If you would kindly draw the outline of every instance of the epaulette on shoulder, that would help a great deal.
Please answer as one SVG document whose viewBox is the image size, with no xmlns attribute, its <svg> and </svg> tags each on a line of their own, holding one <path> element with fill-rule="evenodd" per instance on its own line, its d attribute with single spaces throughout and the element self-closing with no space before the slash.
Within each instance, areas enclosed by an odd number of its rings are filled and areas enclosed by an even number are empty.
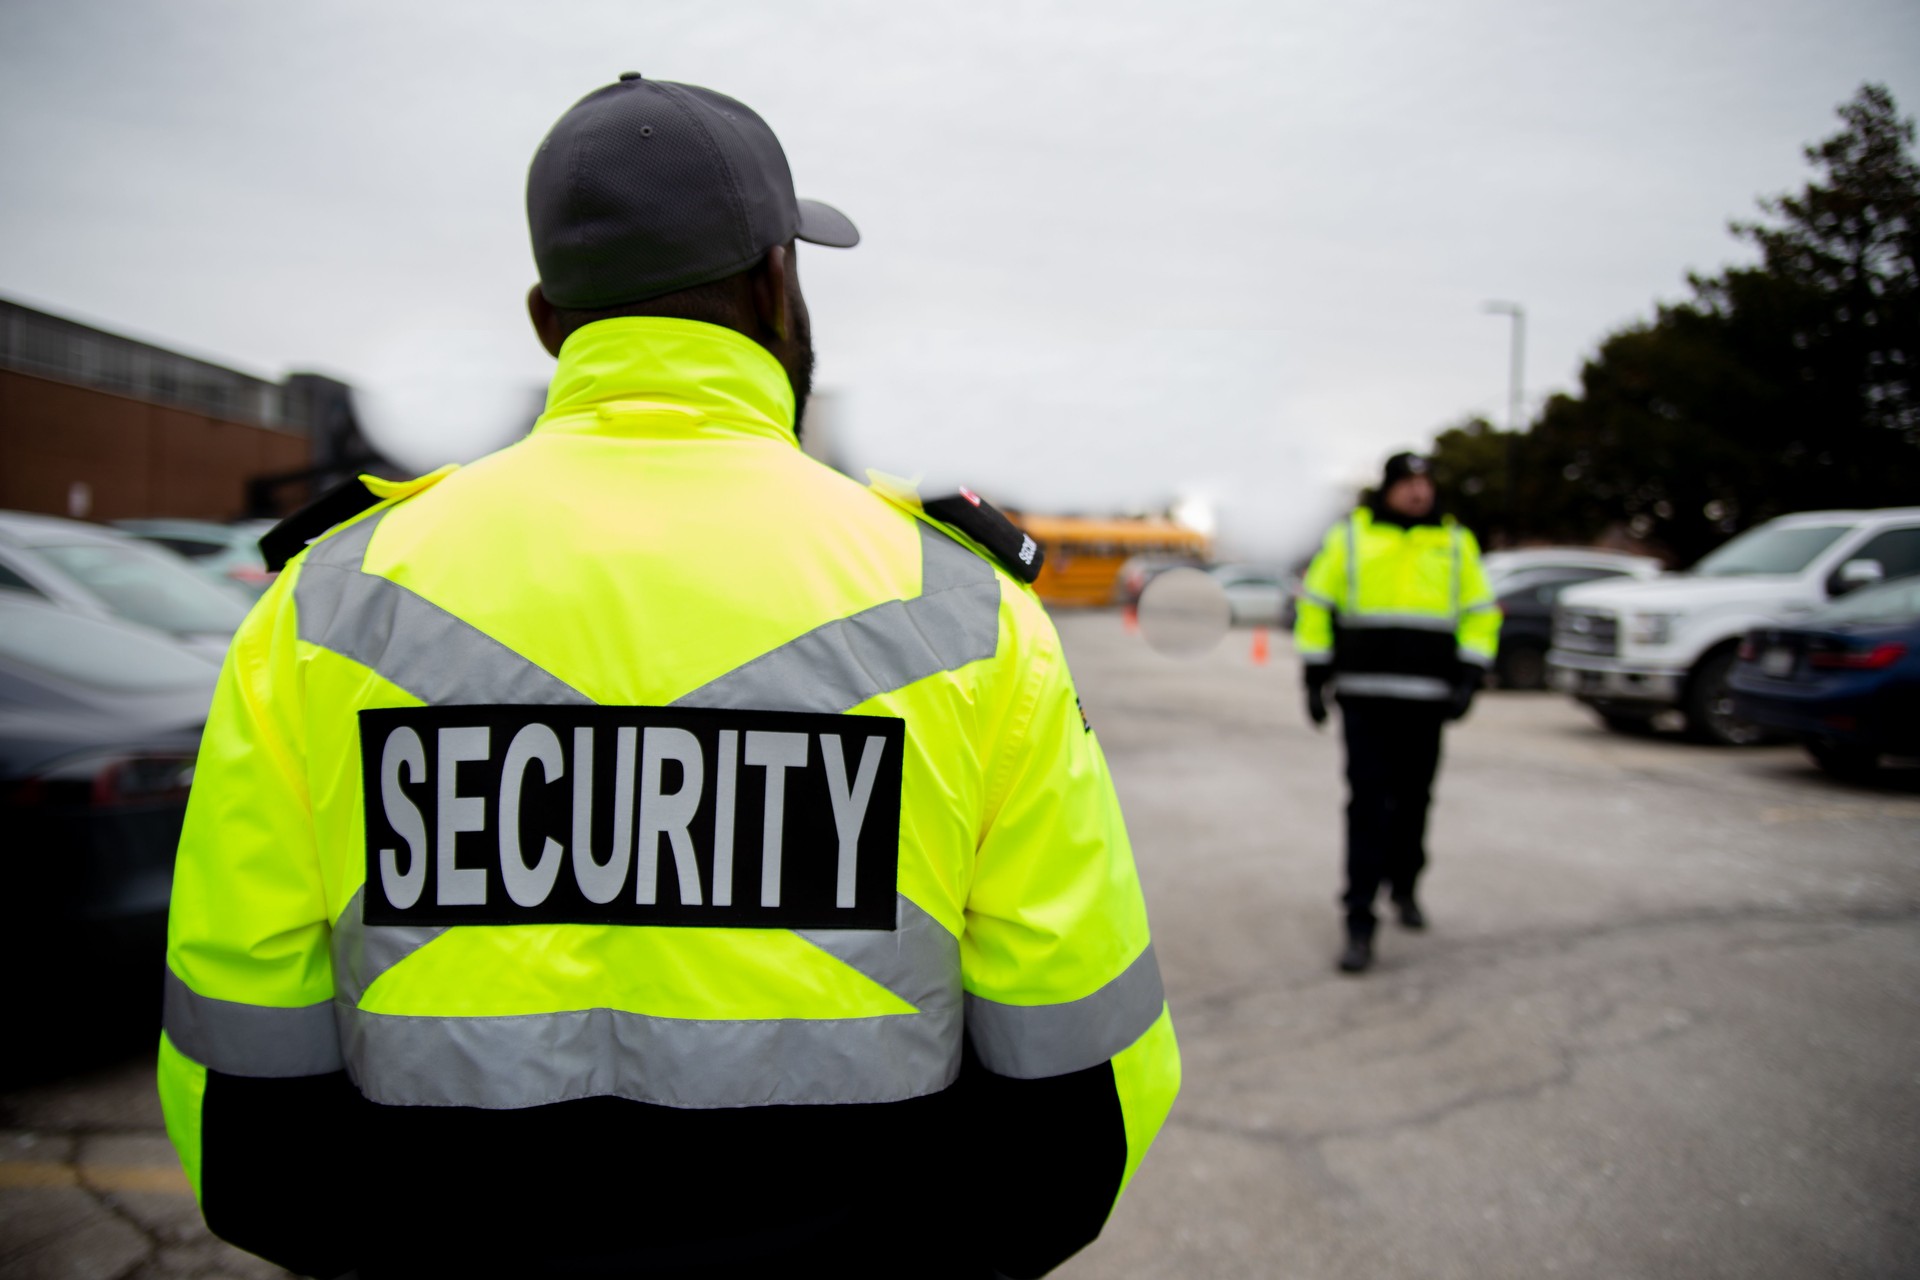
<svg viewBox="0 0 1920 1280">
<path fill-rule="evenodd" d="M 960 537 L 955 538 L 971 550 L 990 556 L 1021 582 L 1031 584 L 1038 576 L 1046 555 L 1040 544 L 972 490 L 963 487 L 955 494 L 923 500 L 918 493 L 917 480 L 868 469 L 869 491 L 885 502 Z"/>
<path fill-rule="evenodd" d="M 431 472 L 409 479 L 396 480 L 365 473 L 335 486 L 279 522 L 259 540 L 258 545 L 270 571 L 278 572 L 314 539 L 384 501 L 408 498 L 436 485 L 459 469 L 459 464 L 449 463 Z"/>
<path fill-rule="evenodd" d="M 921 506 L 928 516 L 960 531 L 991 553 L 1014 577 L 1027 584 L 1033 583 L 1040 573 L 1045 557 L 1044 549 L 1029 535 L 996 508 L 969 489 L 961 488 L 956 494 L 923 500 Z"/>
<path fill-rule="evenodd" d="M 278 572 L 313 540 L 330 529 L 367 510 L 381 500 L 357 476 L 335 486 L 283 519 L 260 538 L 258 544 L 269 571 Z"/>
</svg>

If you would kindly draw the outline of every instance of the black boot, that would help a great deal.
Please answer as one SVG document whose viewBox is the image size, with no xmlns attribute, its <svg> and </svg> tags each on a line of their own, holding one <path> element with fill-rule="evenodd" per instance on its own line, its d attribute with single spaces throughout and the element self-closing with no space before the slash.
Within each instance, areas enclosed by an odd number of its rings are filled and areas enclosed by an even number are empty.
<svg viewBox="0 0 1920 1280">
<path fill-rule="evenodd" d="M 1417 901 L 1409 895 L 1404 897 L 1395 897 L 1394 902 L 1399 923 L 1404 928 L 1411 931 L 1423 931 L 1427 926 L 1426 919 Z"/>
<path fill-rule="evenodd" d="M 1359 974 L 1371 967 L 1373 960 L 1372 942 L 1370 937 L 1359 935 L 1349 935 L 1346 946 L 1337 962 L 1339 971 L 1348 974 Z"/>
</svg>

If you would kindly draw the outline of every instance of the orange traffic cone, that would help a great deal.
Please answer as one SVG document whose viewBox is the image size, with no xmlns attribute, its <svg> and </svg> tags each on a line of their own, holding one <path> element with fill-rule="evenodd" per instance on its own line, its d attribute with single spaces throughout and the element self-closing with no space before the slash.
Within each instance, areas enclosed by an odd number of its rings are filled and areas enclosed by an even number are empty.
<svg viewBox="0 0 1920 1280">
<path fill-rule="evenodd" d="M 1129 634 L 1138 634 L 1139 630 L 1137 611 L 1137 604 L 1129 603 L 1123 609 L 1123 628 Z"/>
<path fill-rule="evenodd" d="M 1262 666 L 1267 665 L 1269 658 L 1269 641 L 1267 629 L 1263 627 L 1254 627 L 1251 645 L 1251 658 L 1253 665 Z"/>
</svg>

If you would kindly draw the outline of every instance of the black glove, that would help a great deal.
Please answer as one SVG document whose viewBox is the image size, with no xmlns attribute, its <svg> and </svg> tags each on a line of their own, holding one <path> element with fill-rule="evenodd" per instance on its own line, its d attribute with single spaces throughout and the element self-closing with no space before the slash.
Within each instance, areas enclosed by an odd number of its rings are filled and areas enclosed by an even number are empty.
<svg viewBox="0 0 1920 1280">
<path fill-rule="evenodd" d="M 1316 728 L 1324 726 L 1329 717 L 1325 699 L 1325 689 L 1332 676 L 1331 668 L 1323 664 L 1314 664 L 1305 668 L 1305 691 L 1308 716 Z"/>
<path fill-rule="evenodd" d="M 1475 664 L 1463 663 L 1462 668 L 1454 679 L 1447 717 L 1451 721 L 1457 721 L 1465 717 L 1484 678 L 1484 670 Z"/>
</svg>

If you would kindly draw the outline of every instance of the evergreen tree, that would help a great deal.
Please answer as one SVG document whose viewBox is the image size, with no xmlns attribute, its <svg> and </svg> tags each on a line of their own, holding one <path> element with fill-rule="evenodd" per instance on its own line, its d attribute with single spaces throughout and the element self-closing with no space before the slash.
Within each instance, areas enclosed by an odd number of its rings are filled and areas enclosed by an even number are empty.
<svg viewBox="0 0 1920 1280">
<path fill-rule="evenodd" d="M 1839 110 L 1844 130 L 1804 152 L 1817 173 L 1801 192 L 1761 200 L 1762 221 L 1732 223 L 1732 231 L 1760 249 L 1759 264 L 1690 278 L 1692 300 L 1658 309 L 1654 319 L 1610 335 L 1583 369 L 1580 395 L 1554 397 L 1519 445 L 1522 473 L 1516 504 L 1521 536 L 1589 540 L 1618 525 L 1690 562 L 1734 532 L 1783 512 L 1821 507 L 1869 507 L 1920 502 L 1920 406 L 1913 381 L 1920 358 L 1920 170 L 1912 156 L 1914 124 L 1901 119 L 1887 89 L 1869 84 Z M 1490 432 L 1455 428 L 1437 441 L 1437 468 L 1444 479 L 1486 466 Z M 1500 487 L 1499 502 L 1452 490 L 1451 499 L 1504 531 L 1504 477 L 1480 470 L 1483 485 Z"/>
</svg>

